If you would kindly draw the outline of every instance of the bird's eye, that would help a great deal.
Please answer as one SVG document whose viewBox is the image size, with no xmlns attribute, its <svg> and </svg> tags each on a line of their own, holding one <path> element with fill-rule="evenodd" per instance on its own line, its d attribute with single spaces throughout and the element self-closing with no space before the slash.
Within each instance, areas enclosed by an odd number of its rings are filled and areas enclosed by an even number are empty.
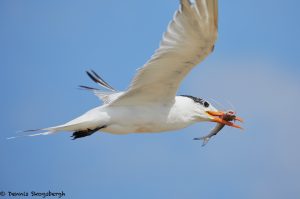
<svg viewBox="0 0 300 199">
<path fill-rule="evenodd" d="M 205 101 L 204 103 L 204 107 L 208 108 L 209 107 L 209 103 Z"/>
</svg>

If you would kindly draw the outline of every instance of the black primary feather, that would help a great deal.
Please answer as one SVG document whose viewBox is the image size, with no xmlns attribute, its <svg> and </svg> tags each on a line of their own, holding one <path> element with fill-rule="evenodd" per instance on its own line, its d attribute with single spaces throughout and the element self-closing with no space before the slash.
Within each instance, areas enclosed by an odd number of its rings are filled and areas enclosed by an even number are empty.
<svg viewBox="0 0 300 199">
<path fill-rule="evenodd" d="M 108 89 L 113 91 L 117 91 L 105 81 L 94 71 L 92 70 L 90 71 L 86 71 L 87 75 L 95 82 Z"/>
</svg>

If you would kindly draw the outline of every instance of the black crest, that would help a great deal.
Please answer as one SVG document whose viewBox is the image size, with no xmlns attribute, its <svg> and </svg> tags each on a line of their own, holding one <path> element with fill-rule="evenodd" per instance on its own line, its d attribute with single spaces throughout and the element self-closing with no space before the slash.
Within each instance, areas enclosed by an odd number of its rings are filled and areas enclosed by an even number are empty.
<svg viewBox="0 0 300 199">
<path fill-rule="evenodd" d="M 209 103 L 207 101 L 203 100 L 203 99 L 188 95 L 181 95 L 179 96 L 187 97 L 191 99 L 195 102 L 200 104 L 207 108 L 208 106 L 209 108 Z"/>
</svg>

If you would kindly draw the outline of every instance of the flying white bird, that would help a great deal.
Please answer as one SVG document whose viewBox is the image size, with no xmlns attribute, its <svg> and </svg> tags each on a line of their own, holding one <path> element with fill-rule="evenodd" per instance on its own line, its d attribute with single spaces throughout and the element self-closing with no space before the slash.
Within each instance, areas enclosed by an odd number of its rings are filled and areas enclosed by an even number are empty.
<svg viewBox="0 0 300 199">
<path fill-rule="evenodd" d="M 103 105 L 95 108 L 76 118 L 62 125 L 41 129 L 36 129 L 44 132 L 28 136 L 47 135 L 62 131 L 69 131 L 73 132 L 73 139 L 81 138 L 92 134 L 98 131 L 106 132 L 114 134 L 120 134 L 154 132 L 161 132 L 181 129 L 198 122 L 214 122 L 218 123 L 217 127 L 207 136 L 202 138 L 206 143 L 210 137 L 216 134 L 225 125 L 242 128 L 231 121 L 240 120 L 233 112 L 229 118 L 227 112 L 219 111 L 208 102 L 203 99 L 186 95 L 180 96 L 176 96 L 177 89 L 184 78 L 190 71 L 194 67 L 203 60 L 213 51 L 215 42 L 217 38 L 218 22 L 218 0 L 195 0 L 194 4 L 188 0 L 181 0 L 179 9 L 175 14 L 167 29 L 163 36 L 162 40 L 159 47 L 151 58 L 143 67 L 138 70 L 131 83 L 128 90 L 120 92 L 116 90 L 107 83 L 98 75 L 93 71 L 86 71 L 90 78 L 101 86 L 109 90 L 109 92 L 105 92 L 98 89 L 85 86 L 80 87 L 92 91 L 99 99 L 103 101 Z"/>
</svg>

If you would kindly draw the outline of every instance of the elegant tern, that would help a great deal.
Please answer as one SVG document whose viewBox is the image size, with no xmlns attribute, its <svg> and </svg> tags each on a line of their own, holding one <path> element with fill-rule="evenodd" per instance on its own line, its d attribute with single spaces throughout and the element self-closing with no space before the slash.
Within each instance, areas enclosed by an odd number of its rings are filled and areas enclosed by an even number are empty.
<svg viewBox="0 0 300 199">
<path fill-rule="evenodd" d="M 242 119 L 237 117 L 228 117 L 227 112 L 217 110 L 206 100 L 188 95 L 176 96 L 176 93 L 181 82 L 190 71 L 213 51 L 218 32 L 218 0 L 195 0 L 193 3 L 188 0 L 181 0 L 179 9 L 175 13 L 173 19 L 169 24 L 167 30 L 164 34 L 159 47 L 143 67 L 139 68 L 130 85 L 126 91 L 118 91 L 111 86 L 106 82 L 94 71 L 87 71 L 88 76 L 95 82 L 106 89 L 106 91 L 86 86 L 81 86 L 81 88 L 92 91 L 103 103 L 103 105 L 90 110 L 82 115 L 64 124 L 52 127 L 28 131 L 44 131 L 41 133 L 32 134 L 27 136 L 47 135 L 63 131 L 68 131 L 73 132 L 72 137 L 75 139 L 85 137 L 99 131 L 115 134 L 142 133 L 162 132 L 181 129 L 198 122 L 216 122 L 217 126 L 209 136 L 203 138 L 205 143 L 214 135 L 226 125 L 231 127 L 242 128 L 236 124 L 232 120 L 242 121 Z"/>
</svg>

